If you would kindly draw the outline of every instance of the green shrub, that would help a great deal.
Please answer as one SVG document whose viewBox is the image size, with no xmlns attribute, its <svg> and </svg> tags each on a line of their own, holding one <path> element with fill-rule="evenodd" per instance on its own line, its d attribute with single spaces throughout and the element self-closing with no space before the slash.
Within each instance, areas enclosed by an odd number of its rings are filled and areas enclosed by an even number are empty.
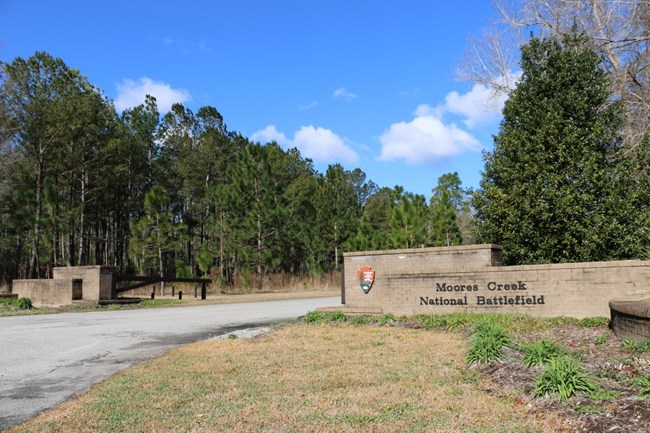
<svg viewBox="0 0 650 433">
<path fill-rule="evenodd" d="M 478 338 L 473 341 L 468 351 L 466 359 L 469 364 L 477 364 L 483 362 L 491 362 L 500 359 L 502 355 L 502 345 L 492 339 Z"/>
<path fill-rule="evenodd" d="M 594 343 L 597 345 L 599 345 L 606 344 L 609 340 L 609 339 L 608 335 L 604 334 L 604 335 L 599 336 L 596 338 Z"/>
<path fill-rule="evenodd" d="M 503 347 L 511 344 L 511 339 L 503 328 L 498 324 L 491 320 L 483 320 L 476 325 L 472 337 L 472 341 L 466 357 L 469 364 L 495 361 L 501 358 Z"/>
<path fill-rule="evenodd" d="M 584 327 L 587 328 L 593 328 L 606 325 L 609 323 L 609 318 L 605 317 L 588 317 L 583 319 L 578 322 L 578 326 Z"/>
<path fill-rule="evenodd" d="M 352 325 L 359 326 L 365 325 L 371 322 L 371 318 L 367 316 L 361 315 L 357 316 L 352 317 L 351 321 L 350 321 Z"/>
<path fill-rule="evenodd" d="M 14 309 L 22 309 L 24 310 L 33 308 L 32 302 L 30 298 L 24 297 L 19 299 L 13 298 L 0 298 L 0 304 Z"/>
<path fill-rule="evenodd" d="M 602 409 L 600 405 L 592 404 L 582 404 L 584 405 L 577 406 L 575 409 L 576 412 L 580 414 L 598 414 L 602 412 Z"/>
<path fill-rule="evenodd" d="M 446 330 L 450 331 L 458 329 L 463 327 L 473 322 L 476 318 L 476 314 L 464 313 L 456 313 L 446 316 Z"/>
<path fill-rule="evenodd" d="M 382 315 L 381 315 L 378 320 L 378 324 L 381 326 L 385 326 L 393 323 L 397 320 L 395 316 L 391 313 L 386 313 Z"/>
<path fill-rule="evenodd" d="M 596 387 L 583 370 L 578 362 L 565 356 L 550 360 L 546 366 L 544 371 L 537 380 L 535 384 L 534 396 L 554 395 L 558 394 L 560 399 L 567 400 L 572 396 L 581 391 L 588 393 L 594 391 Z"/>
<path fill-rule="evenodd" d="M 650 350 L 650 340 L 646 340 L 642 342 L 637 342 L 632 339 L 625 339 L 622 344 L 624 349 L 633 352 L 638 353 L 642 353 Z"/>
<path fill-rule="evenodd" d="M 326 320 L 330 322 L 339 322 L 339 323 L 347 321 L 347 317 L 343 312 L 339 311 L 333 311 L 335 312 L 328 313 L 326 316 Z"/>
<path fill-rule="evenodd" d="M 431 315 L 424 320 L 424 325 L 426 330 L 442 329 L 446 329 L 447 325 L 447 321 L 445 317 Z"/>
<path fill-rule="evenodd" d="M 320 323 L 324 322 L 325 319 L 322 314 L 316 311 L 309 311 L 305 316 L 303 320 L 307 323 Z"/>
<path fill-rule="evenodd" d="M 503 327 L 494 321 L 490 319 L 484 319 L 479 322 L 475 327 L 473 335 L 478 338 L 490 339 L 500 344 L 500 346 L 505 346 L 510 344 L 511 340 L 506 331 Z"/>
<path fill-rule="evenodd" d="M 639 392 L 639 397 L 645 400 L 649 400 L 650 398 L 650 375 L 645 375 L 634 381 L 634 384 L 640 387 L 641 389 Z"/>
<path fill-rule="evenodd" d="M 547 364 L 550 360 L 554 359 L 562 355 L 563 351 L 560 345 L 550 340 L 543 339 L 538 341 L 526 343 L 523 347 L 523 351 L 524 353 L 522 359 L 523 363 L 528 367 Z"/>
<path fill-rule="evenodd" d="M 620 397 L 620 392 L 613 390 L 603 388 L 599 386 L 595 386 L 593 390 L 587 393 L 588 397 L 593 400 L 604 401 L 609 401 L 614 400 Z"/>
</svg>

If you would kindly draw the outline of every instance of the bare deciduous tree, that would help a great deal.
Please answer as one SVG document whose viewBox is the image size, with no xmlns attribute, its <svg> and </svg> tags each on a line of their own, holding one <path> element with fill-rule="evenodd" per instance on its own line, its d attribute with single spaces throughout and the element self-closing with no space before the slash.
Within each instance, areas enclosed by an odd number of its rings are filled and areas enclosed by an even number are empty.
<svg viewBox="0 0 650 433">
<path fill-rule="evenodd" d="M 508 92 L 512 87 L 512 74 L 517 68 L 518 50 L 532 32 L 541 37 L 564 35 L 575 25 L 589 37 L 593 49 L 603 56 L 603 65 L 610 71 L 613 95 L 624 103 L 626 119 L 625 140 L 633 148 L 650 130 L 650 125 L 647 121 L 650 115 L 650 0 L 497 0 L 494 6 L 497 16 L 493 27 L 485 31 L 482 35 L 471 40 L 464 59 L 457 69 L 459 77 L 489 86 L 497 93 Z"/>
</svg>

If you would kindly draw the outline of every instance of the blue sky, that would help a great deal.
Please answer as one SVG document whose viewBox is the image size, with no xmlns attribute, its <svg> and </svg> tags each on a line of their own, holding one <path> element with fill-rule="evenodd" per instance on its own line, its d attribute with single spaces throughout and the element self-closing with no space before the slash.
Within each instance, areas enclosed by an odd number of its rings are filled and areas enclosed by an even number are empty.
<svg viewBox="0 0 650 433">
<path fill-rule="evenodd" d="M 483 165 L 481 150 L 492 148 L 492 135 L 497 133 L 500 119 L 498 104 L 486 101 L 489 93 L 485 88 L 457 80 L 454 69 L 465 53 L 469 36 L 479 34 L 494 16 L 490 1 L 350 0 L 225 0 L 173 2 L 165 1 L 68 1 L 0 0 L 0 61 L 11 62 L 16 56 L 28 57 L 37 51 L 45 51 L 77 69 L 114 101 L 118 111 L 143 102 L 146 92 L 156 96 L 162 113 L 174 102 L 180 102 L 195 111 L 204 104 L 216 107 L 230 129 L 262 143 L 274 139 L 284 147 L 297 147 L 323 173 L 329 163 L 340 162 L 347 170 L 359 167 L 379 186 L 401 185 L 408 191 L 428 196 L 443 173 L 457 171 L 465 187 L 477 187 Z"/>
</svg>

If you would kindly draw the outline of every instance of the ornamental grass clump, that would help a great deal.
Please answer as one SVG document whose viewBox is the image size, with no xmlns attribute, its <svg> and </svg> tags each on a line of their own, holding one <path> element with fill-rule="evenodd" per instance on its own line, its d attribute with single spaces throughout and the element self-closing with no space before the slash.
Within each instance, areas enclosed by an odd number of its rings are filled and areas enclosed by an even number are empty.
<svg viewBox="0 0 650 433">
<path fill-rule="evenodd" d="M 324 316 L 320 313 L 316 311 L 310 311 L 303 318 L 304 322 L 309 323 L 321 323 L 325 321 L 325 320 Z"/>
<path fill-rule="evenodd" d="M 496 361 L 502 357 L 502 348 L 511 344 L 511 340 L 504 328 L 494 321 L 488 320 L 483 320 L 477 324 L 473 332 L 471 344 L 466 357 L 469 364 L 477 364 L 483 362 L 489 362 Z"/>
<path fill-rule="evenodd" d="M 397 318 L 391 313 L 385 313 L 379 317 L 378 321 L 378 325 L 381 326 L 385 326 L 390 325 L 397 321 Z"/>
<path fill-rule="evenodd" d="M 643 375 L 638 379 L 634 381 L 634 384 L 640 387 L 640 390 L 638 394 L 640 398 L 646 400 L 650 400 L 650 375 Z"/>
<path fill-rule="evenodd" d="M 634 341 L 633 339 L 625 339 L 622 344 L 623 348 L 628 351 L 638 353 L 642 353 L 650 351 L 650 340 L 645 340 L 641 342 Z"/>
<path fill-rule="evenodd" d="M 579 392 L 591 393 L 596 389 L 596 385 L 591 381 L 578 362 L 566 356 L 563 356 L 550 360 L 546 366 L 544 372 L 540 375 L 535 384 L 534 396 L 558 395 L 561 400 L 567 400 L 571 397 Z"/>
<path fill-rule="evenodd" d="M 333 311 L 335 312 L 328 313 L 325 315 L 325 319 L 329 322 L 333 322 L 340 323 L 346 322 L 348 318 L 347 317 L 342 311 Z"/>
<path fill-rule="evenodd" d="M 563 354 L 563 351 L 560 345 L 550 340 L 543 339 L 541 340 L 527 343 L 522 346 L 523 354 L 522 361 L 528 368 L 539 365 L 545 365 L 553 359 L 557 358 Z"/>
</svg>

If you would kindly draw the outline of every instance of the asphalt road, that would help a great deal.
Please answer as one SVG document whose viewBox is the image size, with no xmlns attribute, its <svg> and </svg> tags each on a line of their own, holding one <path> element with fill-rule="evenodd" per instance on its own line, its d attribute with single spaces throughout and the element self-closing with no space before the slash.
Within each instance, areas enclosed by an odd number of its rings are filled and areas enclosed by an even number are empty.
<svg viewBox="0 0 650 433">
<path fill-rule="evenodd" d="M 0 431 L 5 430 L 91 387 L 111 375 L 159 355 L 173 347 L 218 336 L 239 329 L 267 325 L 293 319 L 317 308 L 340 304 L 340 297 L 169 308 L 5 317 L 0 317 Z"/>
</svg>

